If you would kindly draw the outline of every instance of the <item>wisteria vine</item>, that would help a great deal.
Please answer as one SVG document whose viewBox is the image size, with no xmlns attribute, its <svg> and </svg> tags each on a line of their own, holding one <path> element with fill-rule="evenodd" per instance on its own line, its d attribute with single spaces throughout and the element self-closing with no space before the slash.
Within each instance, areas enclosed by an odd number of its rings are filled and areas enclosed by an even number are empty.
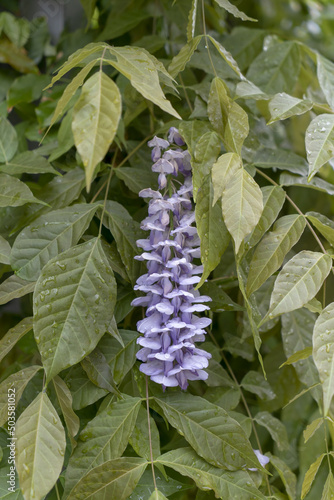
<svg viewBox="0 0 334 500">
<path fill-rule="evenodd" d="M 165 388 L 179 385 L 184 391 L 188 385 L 188 380 L 205 380 L 208 376 L 206 370 L 211 354 L 195 346 L 195 342 L 205 341 L 205 328 L 211 324 L 211 318 L 197 316 L 192 313 L 210 310 L 204 303 L 211 301 L 210 297 L 201 295 L 193 286 L 201 280 L 199 276 L 203 271 L 203 266 L 193 264 L 193 259 L 200 257 L 200 240 L 195 225 L 195 215 L 192 202 L 192 177 L 189 151 L 182 148 L 185 144 L 177 129 L 173 127 L 169 130 L 168 140 L 155 137 L 147 143 L 152 148 L 152 171 L 158 173 L 159 190 L 145 189 L 138 194 L 144 198 L 151 198 L 148 207 L 148 217 L 142 221 L 141 228 L 150 232 L 149 238 L 137 240 L 137 246 L 145 251 L 136 259 L 147 261 L 147 273 L 139 278 L 134 288 L 146 294 L 133 300 L 132 306 L 146 306 L 146 317 L 137 323 L 137 330 L 144 335 L 136 340 L 143 348 L 136 354 L 141 363 L 140 370 Z M 175 184 L 179 183 L 182 178 L 181 186 L 176 190 Z M 171 176 L 179 178 L 174 181 Z"/>
</svg>

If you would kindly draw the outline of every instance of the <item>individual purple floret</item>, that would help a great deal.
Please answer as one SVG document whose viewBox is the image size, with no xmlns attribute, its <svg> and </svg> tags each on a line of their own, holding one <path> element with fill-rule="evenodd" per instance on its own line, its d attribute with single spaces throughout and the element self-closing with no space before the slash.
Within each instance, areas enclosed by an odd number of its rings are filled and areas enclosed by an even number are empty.
<svg viewBox="0 0 334 500">
<path fill-rule="evenodd" d="M 192 203 L 192 183 L 190 157 L 189 151 L 178 148 L 168 149 L 170 142 L 182 147 L 184 142 L 177 129 L 171 128 L 168 135 L 169 142 L 156 137 L 147 144 L 153 148 L 152 155 L 153 163 L 152 170 L 159 173 L 158 179 L 160 191 L 145 189 L 138 194 L 144 198 L 150 198 L 148 209 L 148 216 L 141 224 L 142 229 L 150 231 L 149 238 L 137 240 L 137 246 L 143 249 L 143 253 L 136 259 L 146 261 L 147 273 L 139 278 L 134 289 L 143 292 L 147 295 L 133 299 L 132 305 L 146 307 L 146 317 L 137 323 L 138 331 L 145 335 L 136 341 L 143 347 L 136 356 L 142 363 L 139 369 L 155 382 L 162 384 L 163 388 L 170 386 L 179 386 L 183 389 L 187 388 L 189 380 L 205 380 L 208 376 L 205 370 L 211 355 L 195 346 L 195 342 L 204 341 L 205 328 L 211 324 L 211 319 L 193 314 L 210 309 L 204 302 L 212 301 L 210 297 L 201 295 L 194 287 L 200 280 L 199 276 L 203 271 L 202 266 L 192 264 L 193 258 L 200 257 L 200 242 L 196 228 L 193 224 L 195 219 Z M 180 174 L 185 178 L 178 190 L 175 186 L 180 181 L 170 182 L 167 189 L 167 176 L 176 176 Z M 167 151 L 161 155 L 161 148 Z"/>
</svg>

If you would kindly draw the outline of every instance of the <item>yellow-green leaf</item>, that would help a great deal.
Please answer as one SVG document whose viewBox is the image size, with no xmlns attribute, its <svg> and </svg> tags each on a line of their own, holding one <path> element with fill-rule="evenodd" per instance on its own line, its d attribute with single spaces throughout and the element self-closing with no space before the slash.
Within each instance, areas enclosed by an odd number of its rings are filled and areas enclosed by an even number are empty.
<svg viewBox="0 0 334 500">
<path fill-rule="evenodd" d="M 216 77 L 212 80 L 208 103 L 208 117 L 215 131 L 220 135 L 227 150 L 235 153 L 240 154 L 243 143 L 249 132 L 248 115 L 237 103 L 230 98 L 228 89 L 221 78 Z"/>
<path fill-rule="evenodd" d="M 304 480 L 302 486 L 301 499 L 303 500 L 309 491 L 315 478 L 325 454 L 321 454 L 316 460 L 309 468 L 305 475 Z"/>
<path fill-rule="evenodd" d="M 271 298 L 269 311 L 262 322 L 284 313 L 298 309 L 306 304 L 316 295 L 330 271 L 332 266 L 332 258 L 327 254 L 305 250 L 300 252 L 287 262 L 276 279 Z"/>
<path fill-rule="evenodd" d="M 245 169 L 239 169 L 229 181 L 224 191 L 222 199 L 222 206 L 224 221 L 235 243 L 235 251 L 237 253 L 244 238 L 252 231 L 259 221 L 263 208 L 263 198 L 261 190 L 257 184 Z"/>
<path fill-rule="evenodd" d="M 334 302 L 331 302 L 320 314 L 315 323 L 313 333 L 313 358 L 319 373 L 324 396 L 324 414 L 327 416 L 334 393 Z"/>
<path fill-rule="evenodd" d="M 89 78 L 82 87 L 82 93 L 73 110 L 73 117 L 72 128 L 75 144 L 82 159 L 85 168 L 86 176 L 86 183 L 87 191 L 89 191 L 94 174 L 95 167 L 105 156 L 115 136 L 121 115 L 121 96 L 118 88 L 111 78 L 101 71 L 99 71 Z"/>
<path fill-rule="evenodd" d="M 227 183 L 230 179 L 238 170 L 242 168 L 242 160 L 240 156 L 232 152 L 223 154 L 219 157 L 212 167 L 211 174 L 214 193 L 214 197 L 212 203 L 213 206 L 222 196 Z"/>
</svg>

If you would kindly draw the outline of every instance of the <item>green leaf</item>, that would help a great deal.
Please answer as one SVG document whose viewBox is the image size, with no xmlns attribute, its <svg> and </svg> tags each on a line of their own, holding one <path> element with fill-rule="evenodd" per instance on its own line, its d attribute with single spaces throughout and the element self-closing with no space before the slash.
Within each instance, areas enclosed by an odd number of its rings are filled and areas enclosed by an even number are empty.
<svg viewBox="0 0 334 500">
<path fill-rule="evenodd" d="M 40 196 L 42 200 L 52 207 L 54 210 L 66 207 L 79 197 L 85 183 L 85 178 L 83 170 L 77 166 L 62 177 L 57 177 L 43 187 L 43 189 L 39 196 Z M 49 207 L 43 206 L 33 206 L 29 205 L 28 213 L 23 217 L 13 230 L 13 233 L 25 227 L 39 216 L 50 210 Z"/>
<path fill-rule="evenodd" d="M 313 333 L 313 358 L 319 373 L 324 396 L 324 414 L 327 416 L 334 393 L 334 379 L 333 375 L 334 371 L 334 360 L 333 356 L 334 350 L 334 304 L 333 302 L 324 309 L 315 322 Z"/>
<path fill-rule="evenodd" d="M 139 9 L 134 11 L 126 8 L 124 9 L 122 8 L 119 12 L 113 8 L 111 10 L 106 21 L 104 30 L 102 32 L 99 36 L 99 40 L 112 40 L 121 36 L 125 34 L 134 28 L 144 20 L 151 16 L 150 15 L 143 6 Z"/>
<path fill-rule="evenodd" d="M 22 320 L 15 326 L 7 331 L 7 333 L 1 338 L 0 343 L 0 362 L 5 357 L 19 340 L 27 333 L 32 330 L 33 326 L 32 321 L 33 317 L 29 317 Z"/>
<path fill-rule="evenodd" d="M 43 267 L 53 258 L 72 247 L 78 242 L 90 223 L 99 205 L 99 203 L 93 204 L 79 204 L 66 208 L 53 211 L 36 219 L 32 225 L 28 226 L 19 234 L 14 243 L 11 254 L 11 261 L 12 269 L 23 279 L 33 281 L 37 280 Z"/>
<path fill-rule="evenodd" d="M 181 433 L 198 454 L 210 463 L 218 467 L 223 467 L 229 470 L 235 470 L 241 467 L 259 467 L 259 464 L 247 438 L 241 426 L 233 419 L 221 408 L 197 396 L 186 393 L 182 394 L 174 393 L 158 398 L 154 398 L 162 409 L 169 423 Z"/>
<path fill-rule="evenodd" d="M 311 221 L 313 225 L 326 239 L 334 247 L 334 225 L 333 221 L 324 215 L 316 212 L 306 212 L 307 219 Z"/>
<path fill-rule="evenodd" d="M 0 173 L 0 207 L 17 207 L 29 203 L 35 203 L 45 205 L 46 203 L 34 197 L 31 191 L 27 185 L 23 182 L 16 178 L 6 174 Z"/>
<path fill-rule="evenodd" d="M 285 42 L 281 43 L 277 43 L 262 52 L 252 63 L 247 74 L 247 78 L 253 83 L 265 92 L 273 94 L 281 92 L 292 92 L 299 74 L 301 61 L 300 52 L 298 44 L 294 42 Z"/>
<path fill-rule="evenodd" d="M 26 43 L 29 37 L 31 28 L 30 24 L 27 20 L 22 18 L 18 18 L 9 12 L 1 12 L 0 24 L 1 22 L 1 29 L 13 43 L 15 45 L 18 47 L 23 47 Z"/>
<path fill-rule="evenodd" d="M 179 131 L 187 145 L 190 153 L 194 158 L 195 150 L 196 146 L 200 139 L 208 132 L 210 132 L 210 127 L 208 123 L 209 122 L 205 122 L 197 120 L 193 120 L 189 121 L 182 121 L 179 127 Z"/>
<path fill-rule="evenodd" d="M 157 189 L 158 185 L 157 180 L 152 174 L 151 170 L 143 168 L 122 167 L 114 169 L 116 176 L 123 181 L 130 190 L 137 194 L 143 189 L 150 187 L 153 189 Z"/>
<path fill-rule="evenodd" d="M 236 498 L 240 500 L 248 500 L 252 499 L 259 500 L 265 500 L 266 497 L 258 490 L 252 478 L 252 474 L 243 470 L 239 470 L 234 472 L 228 471 L 214 467 L 201 458 L 190 448 L 181 448 L 164 454 L 158 459 L 160 463 L 175 470 L 185 476 L 191 477 L 199 488 L 205 491 L 211 489 L 215 492 L 216 496 L 223 499 Z"/>
<path fill-rule="evenodd" d="M 309 491 L 315 478 L 325 454 L 321 454 L 316 460 L 309 468 L 305 475 L 304 480 L 302 486 L 301 499 L 303 500 Z"/>
<path fill-rule="evenodd" d="M 290 250 L 298 241 L 303 233 L 306 224 L 305 217 L 298 215 L 288 215 L 280 218 L 275 224 L 272 231 L 265 235 L 257 247 L 250 263 L 249 272 L 247 283 L 247 294 L 249 295 L 259 288 L 282 264 L 285 257 Z"/>
<path fill-rule="evenodd" d="M 27 151 L 16 156 L 11 160 L 5 164 L 0 165 L 0 172 L 2 172 L 11 175 L 20 175 L 25 173 L 30 174 L 37 174 L 48 173 L 59 174 L 44 157 L 38 154 L 34 151 Z"/>
<path fill-rule="evenodd" d="M 112 267 L 113 271 L 119 274 L 126 282 L 130 281 L 126 271 L 119 253 L 117 249 L 116 242 L 114 241 L 110 244 L 109 245 L 106 241 L 102 241 L 102 245 L 107 256 L 111 267 Z"/>
<path fill-rule="evenodd" d="M 94 174 L 95 168 L 99 162 L 103 160 L 113 140 L 116 133 L 121 115 L 121 96 L 118 88 L 111 78 L 101 71 L 99 71 L 90 77 L 83 85 L 81 95 L 74 107 L 73 112 L 73 117 L 72 128 L 75 144 L 84 164 L 86 175 L 86 186 L 88 193 Z"/>
<path fill-rule="evenodd" d="M 115 318 L 114 316 L 107 330 L 110 335 L 120 343 L 122 347 L 124 347 L 124 343 L 122 338 L 118 330 L 117 325 Z"/>
<path fill-rule="evenodd" d="M 78 88 L 82 86 L 85 79 L 89 73 L 96 63 L 96 60 L 92 60 L 92 61 L 83 67 L 80 71 L 71 81 L 67 86 L 62 94 L 59 99 L 55 110 L 52 116 L 51 122 L 49 126 L 48 132 L 53 125 L 64 113 L 68 104 L 78 89 Z"/>
<path fill-rule="evenodd" d="M 285 408 L 292 403 L 304 395 L 308 392 L 321 385 L 320 382 L 317 383 L 301 391 L 288 402 L 283 408 Z"/>
<path fill-rule="evenodd" d="M 94 403 L 104 396 L 105 396 L 109 393 L 107 391 L 98 387 L 90 381 L 82 367 L 80 363 L 70 368 L 66 373 L 64 377 L 64 380 L 71 392 L 73 401 L 73 410 L 80 410 Z"/>
<path fill-rule="evenodd" d="M 12 300 L 23 296 L 34 291 L 35 283 L 25 281 L 15 275 L 12 275 L 0 284 L 0 305 L 5 304 Z"/>
<path fill-rule="evenodd" d="M 333 83 L 334 73 L 334 64 L 329 60 L 323 56 L 317 53 L 317 75 L 320 86 L 323 92 L 328 103 L 333 110 L 334 108 L 334 87 Z"/>
<path fill-rule="evenodd" d="M 88 23 L 90 22 L 94 12 L 96 3 L 96 0 L 80 0 L 81 3 L 84 9 L 88 22 Z"/>
<path fill-rule="evenodd" d="M 45 392 L 41 392 L 19 417 L 16 426 L 16 442 L 17 452 L 16 465 L 19 477 L 21 490 L 26 500 L 40 500 L 49 492 L 56 482 L 61 471 L 64 459 L 66 444 L 65 432 L 60 419 L 57 413 Z"/>
<path fill-rule="evenodd" d="M 2 117 L 0 117 L 0 163 L 6 163 L 12 159 L 17 150 L 18 146 L 18 139 L 16 131 L 9 121 Z"/>
<path fill-rule="evenodd" d="M 240 169 L 235 174 L 228 183 L 225 189 L 222 200 L 222 206 L 224 221 L 235 243 L 235 252 L 237 253 L 243 240 L 255 227 L 259 221 L 263 208 L 263 199 L 261 190 L 257 184 L 246 170 Z"/>
<path fill-rule="evenodd" d="M 324 418 L 322 417 L 319 418 L 311 422 L 303 432 L 303 433 L 305 444 L 314 434 L 324 423 Z"/>
<path fill-rule="evenodd" d="M 44 267 L 36 286 L 34 294 L 34 331 L 45 369 L 48 382 L 62 370 L 79 362 L 96 347 L 97 343 L 108 328 L 113 315 L 113 311 L 116 300 L 116 285 L 113 274 L 103 250 L 99 239 L 96 238 L 70 249 L 53 259 Z"/>
<path fill-rule="evenodd" d="M 321 500 L 332 500 L 334 497 L 334 478 L 332 472 L 330 471 L 327 478 L 326 483 L 325 483 L 322 495 Z"/>
<path fill-rule="evenodd" d="M 332 266 L 332 258 L 327 254 L 318 253 L 304 250 L 300 252 L 287 262 L 279 274 L 276 280 L 271 298 L 269 310 L 263 322 L 281 314 L 298 309 L 311 300 L 319 290 L 330 271 Z"/>
<path fill-rule="evenodd" d="M 281 319 L 282 326 L 281 331 L 283 346 L 286 357 L 290 359 L 294 355 L 306 349 L 312 349 L 312 337 L 316 315 L 305 309 L 301 309 L 283 315 Z M 294 367 L 301 382 L 308 387 L 319 384 L 319 378 L 316 366 L 311 355 L 304 360 L 294 362 Z M 318 403 L 322 398 L 320 387 L 312 390 L 312 395 Z"/>
<path fill-rule="evenodd" d="M 6 264 L 9 265 L 10 263 L 10 259 L 9 259 L 11 251 L 11 248 L 7 240 L 1 236 L 0 237 L 0 263 Z"/>
<path fill-rule="evenodd" d="M 307 99 L 301 99 L 293 97 L 284 92 L 275 95 L 269 102 L 269 110 L 271 117 L 270 121 L 267 123 L 269 124 L 273 123 L 278 120 L 284 120 L 293 116 L 299 115 L 303 114 L 313 108 L 313 103 Z"/>
<path fill-rule="evenodd" d="M 255 422 L 267 429 L 270 434 L 272 438 L 276 443 L 280 451 L 283 451 L 289 449 L 289 441 L 286 429 L 283 423 L 278 419 L 266 411 L 261 411 L 256 414 L 254 418 Z"/>
<path fill-rule="evenodd" d="M 221 365 L 221 364 L 213 359 L 211 359 L 208 367 L 206 370 L 209 376 L 206 380 L 206 384 L 210 387 L 223 387 L 236 388 L 235 384 L 227 372 Z"/>
<path fill-rule="evenodd" d="M 315 117 L 311 122 L 306 131 L 305 141 L 308 163 L 309 161 L 309 175 L 308 180 L 312 179 L 314 176 L 325 163 L 334 157 L 334 115 L 330 114 L 323 114 Z"/>
<path fill-rule="evenodd" d="M 258 87 L 248 80 L 246 79 L 239 82 L 236 87 L 235 94 L 234 98 L 236 99 L 240 98 L 245 99 L 264 100 L 268 100 L 269 96 L 265 93 Z M 245 65 L 247 67 L 249 62 L 246 58 Z"/>
<path fill-rule="evenodd" d="M 238 63 L 240 69 L 243 71 L 248 68 L 251 63 L 262 50 L 263 46 L 263 42 L 266 32 L 261 29 L 250 28 L 243 26 L 238 26 L 233 29 L 231 33 L 224 41 L 224 45 L 232 54 Z M 246 83 L 247 85 L 247 81 L 241 81 L 238 85 Z"/>
<path fill-rule="evenodd" d="M 141 403 L 141 399 L 123 395 L 123 399 L 116 402 L 112 403 L 91 420 L 81 432 L 78 439 L 78 444 L 73 454 L 70 459 L 66 472 L 65 481 L 65 490 L 64 494 L 65 498 L 75 498 L 74 491 L 88 472 L 108 461 L 120 457 L 126 448 L 129 439 L 134 428 L 138 413 Z"/>
<path fill-rule="evenodd" d="M 119 333 L 122 339 L 124 346 L 120 345 L 118 341 L 105 335 L 98 344 L 98 348 L 103 352 L 110 367 L 113 379 L 118 386 L 133 366 L 136 360 L 136 353 L 138 349 L 138 346 L 136 342 L 138 336 L 138 332 L 127 330 L 119 330 Z"/>
<path fill-rule="evenodd" d="M 216 40 L 211 36 L 209 34 L 208 37 L 213 44 L 217 50 L 219 54 L 225 61 L 236 74 L 242 79 L 244 78 L 237 63 L 229 52 Z"/>
<path fill-rule="evenodd" d="M 262 400 L 266 401 L 274 399 L 276 396 L 270 385 L 267 380 L 265 380 L 262 374 L 256 371 L 250 370 L 243 378 L 240 384 L 244 389 L 259 396 Z"/>
<path fill-rule="evenodd" d="M 104 462 L 99 466 L 89 471 L 77 484 L 68 498 L 68 500 L 74 500 L 80 498 L 84 498 L 88 500 L 104 500 L 107 498 L 121 500 L 126 500 L 135 488 L 146 468 L 148 463 L 145 459 L 134 457 L 123 457 Z"/>
<path fill-rule="evenodd" d="M 74 140 L 72 130 L 73 108 L 70 108 L 66 115 L 61 122 L 57 134 L 57 141 L 58 145 L 52 152 L 49 157 L 49 161 L 53 162 L 62 156 L 70 150 L 74 145 Z"/>
<path fill-rule="evenodd" d="M 248 16 L 237 8 L 237 7 L 227 0 L 215 0 L 218 5 L 234 16 L 234 17 L 239 18 L 244 21 L 250 21 L 257 22 L 257 20 Z"/>
<path fill-rule="evenodd" d="M 199 287 L 203 284 L 209 275 L 217 266 L 230 241 L 230 237 L 223 220 L 220 206 L 217 204 L 213 207 L 213 188 L 211 182 L 210 175 L 208 175 L 199 189 L 195 211 L 197 228 L 201 243 L 201 260 L 204 267 Z"/>
<path fill-rule="evenodd" d="M 215 281 L 210 281 L 203 284 L 200 292 L 204 295 L 209 295 L 213 301 L 210 304 L 210 308 L 213 312 L 234 311 L 245 311 L 244 307 L 233 301 L 226 292 L 224 292 L 222 285 Z"/>
<path fill-rule="evenodd" d="M 196 0 L 192 0 L 192 3 L 191 8 L 189 12 L 187 28 L 187 41 L 188 43 L 194 38 L 196 25 L 197 9 L 197 5 L 198 1 Z M 177 75 L 173 75 L 175 79 L 175 77 Z"/>
<path fill-rule="evenodd" d="M 307 175 L 308 170 L 308 166 L 306 160 L 302 157 L 296 154 L 291 151 L 287 151 L 282 149 L 273 149 L 265 148 L 257 151 L 255 155 L 254 162 L 255 165 L 261 168 L 269 168 L 283 170 L 287 170 L 290 172 L 300 175 Z"/>
<path fill-rule="evenodd" d="M 265 378 L 266 378 L 266 374 L 263 363 L 262 356 L 260 350 L 262 341 L 260 335 L 259 328 L 257 324 L 261 316 L 257 305 L 254 297 L 248 298 L 245 288 L 245 282 L 246 278 L 247 268 L 245 267 L 246 261 L 237 261 L 236 264 L 237 274 L 239 283 L 239 287 L 242 295 L 244 299 L 247 316 L 245 316 L 246 322 L 248 318 L 248 327 L 250 327 L 254 342 L 254 345 L 257 352 L 259 361 L 261 365 Z"/>
<path fill-rule="evenodd" d="M 195 158 L 192 163 L 193 183 L 193 195 L 195 202 L 197 198 L 197 193 L 205 177 L 210 173 L 212 166 L 217 158 L 218 154 L 220 153 L 221 147 L 220 141 L 218 135 L 214 132 L 211 131 L 206 133 L 201 137 L 199 139 L 196 145 L 193 157 Z"/>
<path fill-rule="evenodd" d="M 0 425 L 1 427 L 7 422 L 8 418 L 8 394 L 10 387 L 11 389 L 15 388 L 15 406 L 17 405 L 21 397 L 24 390 L 28 383 L 36 374 L 42 367 L 36 365 L 32 365 L 17 372 L 11 375 L 0 383 Z"/>
<path fill-rule="evenodd" d="M 246 237 L 245 242 L 245 250 L 251 248 L 255 246 L 277 218 L 280 211 L 284 203 L 285 199 L 285 192 L 281 187 L 277 186 L 266 186 L 261 189 L 263 196 L 263 210 L 260 218 L 258 223 L 249 236 Z"/>
<path fill-rule="evenodd" d="M 307 359 L 311 354 L 312 356 L 312 347 L 310 346 L 296 352 L 290 356 L 289 357 L 280 367 L 280 368 L 285 365 L 290 365 L 295 363 L 301 360 Z"/>
<path fill-rule="evenodd" d="M 56 75 L 52 79 L 51 83 L 47 86 L 45 90 L 51 87 L 64 75 L 72 69 L 78 66 L 94 54 L 97 56 L 93 58 L 97 61 L 101 58 L 102 54 L 109 46 L 105 43 L 100 42 L 98 43 L 91 43 L 82 48 L 79 49 L 70 55 L 67 61 L 60 66 Z M 85 62 L 90 62 L 89 60 Z"/>
<path fill-rule="evenodd" d="M 226 153 L 221 155 L 213 165 L 211 171 L 213 188 L 214 192 L 214 197 L 212 205 L 215 205 L 218 199 L 222 197 L 225 187 L 228 182 L 238 170 L 242 168 L 242 159 L 238 154 L 234 153 Z"/>
<path fill-rule="evenodd" d="M 119 392 L 113 379 L 111 371 L 109 366 L 103 353 L 96 347 L 91 353 L 81 361 L 81 364 L 86 373 L 89 378 L 95 385 L 108 391 L 119 395 Z"/>
<path fill-rule="evenodd" d="M 333 184 L 327 182 L 322 179 L 317 177 L 313 177 L 309 182 L 307 177 L 298 176 L 286 173 L 282 173 L 280 176 L 280 184 L 284 186 L 290 186 L 292 185 L 309 188 L 330 194 L 330 195 L 334 195 L 334 189 Z"/>
<path fill-rule="evenodd" d="M 147 410 L 142 406 L 140 406 L 136 422 L 131 435 L 129 439 L 129 442 L 137 454 L 142 457 L 149 461 L 151 460 L 150 447 L 150 441 L 148 425 L 148 419 Z M 152 449 L 153 458 L 155 459 L 161 454 L 160 449 L 160 438 L 158 429 L 154 419 L 150 415 L 150 429 Z"/>
<path fill-rule="evenodd" d="M 132 85 L 142 96 L 155 104 L 166 112 L 179 119 L 182 119 L 166 98 L 160 86 L 157 68 L 161 71 L 164 70 L 165 76 L 171 78 L 170 76 L 156 58 L 143 49 L 138 47 L 122 46 L 124 47 L 109 47 L 110 53 L 117 58 L 117 62 L 110 60 L 107 61 L 126 77 L 129 79 Z"/>
<path fill-rule="evenodd" d="M 309 301 L 305 306 L 308 310 L 315 313 L 320 314 L 323 308 L 321 302 L 317 299 L 315 297 Z"/>
<path fill-rule="evenodd" d="M 149 498 L 149 500 L 168 500 L 167 497 L 166 498 L 164 494 L 157 490 L 155 490 Z"/>
<path fill-rule="evenodd" d="M 229 412 L 231 417 L 234 418 L 232 414 L 231 415 L 231 410 L 235 409 L 238 405 L 241 397 L 240 390 L 232 384 L 228 387 L 219 387 L 216 383 L 216 386 L 208 388 L 205 393 L 203 397 L 208 401 L 222 408 L 226 411 Z M 208 385 L 210 384 L 213 379 L 214 369 L 221 365 L 217 363 L 213 363 L 213 365 L 209 371 L 208 369 L 209 378 L 211 375 L 211 380 Z M 207 383 L 209 379 L 205 380 Z"/>
<path fill-rule="evenodd" d="M 187 483 L 175 480 L 169 476 L 167 480 L 160 474 L 158 475 L 156 470 L 156 483 L 157 487 L 163 494 L 169 498 L 169 496 L 177 492 L 179 496 L 181 492 L 185 492 L 193 487 L 189 480 Z M 152 471 L 150 466 L 144 473 L 137 485 L 135 489 L 129 498 L 129 500 L 140 500 L 151 494 L 155 491 L 155 486 L 153 482 Z M 156 464 L 160 469 L 163 468 L 163 464 Z"/>
<path fill-rule="evenodd" d="M 63 380 L 58 376 L 53 378 L 53 383 L 59 404 L 63 415 L 68 432 L 71 443 L 73 449 L 76 445 L 74 438 L 78 432 L 80 427 L 80 421 L 78 417 L 74 412 L 72 408 L 72 397 L 71 393 L 69 389 Z"/>
<path fill-rule="evenodd" d="M 108 200 L 105 206 L 105 213 L 103 222 L 112 234 L 116 242 L 117 248 L 128 275 L 132 283 L 134 284 L 140 273 L 140 262 L 139 262 L 133 258 L 140 252 L 136 244 L 136 240 L 142 237 L 142 232 L 139 223 L 133 220 L 127 211 L 123 206 L 116 202 Z"/>
<path fill-rule="evenodd" d="M 48 75 L 34 74 L 30 74 L 28 75 L 20 76 L 14 80 L 8 92 L 7 97 L 7 107 L 11 108 L 23 102 L 28 103 L 35 101 L 40 98 L 43 90 L 48 84 L 50 82 L 50 78 Z"/>
<path fill-rule="evenodd" d="M 220 135 L 227 150 L 240 154 L 243 143 L 249 132 L 248 115 L 238 104 L 229 97 L 228 89 L 221 78 L 216 77 L 212 80 L 208 103 L 208 116 L 214 130 Z"/>
<path fill-rule="evenodd" d="M 7 40 L 2 38 L 0 41 L 0 62 L 9 65 L 21 73 L 38 73 L 39 71 L 37 67 L 31 59 L 27 56 L 26 51 L 23 47 L 18 47 L 14 44 Z"/>
<path fill-rule="evenodd" d="M 24 500 L 24 496 L 23 498 L 18 482 L 16 474 L 15 476 L 16 482 L 15 486 L 12 487 L 12 491 L 8 490 L 9 485 L 7 482 L 9 478 L 8 479 L 7 473 L 8 475 L 8 469 L 7 467 L 3 467 L 1 468 L 0 469 L 0 496 L 1 500 Z"/>
<path fill-rule="evenodd" d="M 296 483 L 297 483 L 295 474 L 291 470 L 285 462 L 277 457 L 268 452 L 267 455 L 270 459 L 270 463 L 271 463 L 278 473 L 285 487 L 289 500 L 295 500 L 296 496 Z"/>
<path fill-rule="evenodd" d="M 186 65 L 190 60 L 197 48 L 202 38 L 202 34 L 195 37 L 190 39 L 189 38 L 187 44 L 183 46 L 179 53 L 175 56 L 173 58 L 168 68 L 169 74 L 174 78 L 176 78 L 180 72 L 181 72 L 185 69 Z M 198 0 L 193 0 L 196 1 Z"/>
</svg>

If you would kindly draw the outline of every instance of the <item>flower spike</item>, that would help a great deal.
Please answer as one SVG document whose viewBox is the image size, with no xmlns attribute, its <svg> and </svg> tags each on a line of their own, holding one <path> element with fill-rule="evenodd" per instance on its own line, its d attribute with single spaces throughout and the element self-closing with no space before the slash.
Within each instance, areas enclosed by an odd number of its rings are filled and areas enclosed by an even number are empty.
<svg viewBox="0 0 334 500">
<path fill-rule="evenodd" d="M 212 300 L 207 296 L 202 296 L 193 286 L 200 281 L 198 274 L 202 273 L 202 266 L 192 264 L 193 258 L 200 257 L 200 242 L 196 228 L 192 202 L 192 180 L 189 151 L 179 148 L 185 144 L 183 139 L 176 128 L 171 128 L 168 135 L 168 141 L 155 137 L 147 144 L 152 148 L 153 172 L 159 173 L 158 181 L 160 191 L 145 189 L 138 194 L 144 198 L 149 198 L 148 215 L 141 225 L 142 229 L 150 232 L 148 239 L 137 240 L 137 245 L 144 250 L 137 260 L 146 261 L 147 273 L 138 278 L 135 289 L 144 292 L 145 296 L 134 299 L 132 306 L 146 306 L 146 317 L 137 323 L 137 330 L 144 335 L 136 340 L 142 348 L 136 356 L 142 363 L 139 369 L 157 383 L 162 384 L 163 388 L 179 386 L 185 391 L 189 380 L 205 380 L 208 376 L 206 370 L 211 354 L 196 347 L 195 342 L 204 341 L 205 328 L 211 324 L 211 319 L 193 314 L 210 309 L 203 303 Z M 168 176 L 178 177 L 181 173 L 183 184 L 177 189 L 173 186 L 173 194 L 167 192 Z"/>
</svg>

